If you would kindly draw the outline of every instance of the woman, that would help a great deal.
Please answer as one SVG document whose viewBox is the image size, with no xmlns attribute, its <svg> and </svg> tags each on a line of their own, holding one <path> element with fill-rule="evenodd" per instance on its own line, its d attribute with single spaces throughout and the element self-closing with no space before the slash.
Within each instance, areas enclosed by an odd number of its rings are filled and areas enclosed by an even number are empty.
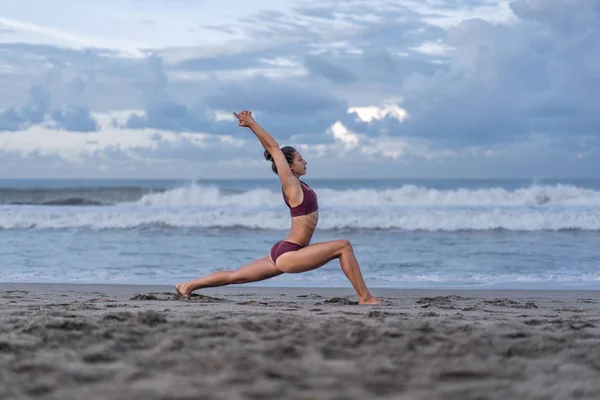
<svg viewBox="0 0 600 400">
<path fill-rule="evenodd" d="M 357 293 L 360 304 L 380 304 L 381 302 L 369 292 L 364 281 L 352 247 L 348 240 L 339 240 L 309 245 L 318 221 L 318 206 L 316 193 L 298 178 L 306 173 L 306 161 L 290 146 L 280 149 L 278 143 L 260 126 L 256 123 L 249 111 L 243 111 L 238 114 L 234 113 L 238 120 L 239 126 L 250 128 L 265 149 L 265 158 L 272 163 L 272 170 L 279 176 L 282 186 L 282 193 L 284 200 L 290 209 L 292 220 L 291 228 L 286 238 L 273 246 L 268 256 L 253 262 L 234 271 L 219 271 L 198 279 L 176 285 L 177 293 L 188 298 L 197 289 L 252 282 L 268 279 L 284 273 L 299 273 L 319 268 L 334 259 L 338 258 L 343 271 L 352 284 Z"/>
</svg>

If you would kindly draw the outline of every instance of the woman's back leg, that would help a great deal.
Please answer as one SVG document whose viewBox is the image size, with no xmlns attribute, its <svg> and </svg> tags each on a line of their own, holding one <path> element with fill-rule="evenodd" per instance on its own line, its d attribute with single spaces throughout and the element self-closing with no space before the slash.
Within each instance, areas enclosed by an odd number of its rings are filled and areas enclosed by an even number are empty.
<svg viewBox="0 0 600 400">
<path fill-rule="evenodd" d="M 230 271 L 218 271 L 194 280 L 176 285 L 177 292 L 183 296 L 188 297 L 196 290 L 211 287 L 216 287 L 234 284 L 248 283 L 268 279 L 283 274 L 272 262 L 268 256 L 250 263 L 236 270 Z"/>
</svg>

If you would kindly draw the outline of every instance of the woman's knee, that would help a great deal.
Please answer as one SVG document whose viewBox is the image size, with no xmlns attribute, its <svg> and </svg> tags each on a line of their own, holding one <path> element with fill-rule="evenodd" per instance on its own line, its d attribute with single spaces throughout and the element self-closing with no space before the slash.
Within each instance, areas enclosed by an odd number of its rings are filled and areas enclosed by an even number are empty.
<svg viewBox="0 0 600 400">
<path fill-rule="evenodd" d="M 340 252 L 340 254 L 347 252 L 351 252 L 354 250 L 350 241 L 346 239 L 341 239 L 343 240 L 338 240 L 339 244 Z"/>
</svg>

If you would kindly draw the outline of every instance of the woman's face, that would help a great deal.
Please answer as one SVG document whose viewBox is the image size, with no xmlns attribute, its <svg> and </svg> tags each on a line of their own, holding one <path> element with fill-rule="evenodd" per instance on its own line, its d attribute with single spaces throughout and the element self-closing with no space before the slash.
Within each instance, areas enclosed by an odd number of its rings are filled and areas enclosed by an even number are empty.
<svg viewBox="0 0 600 400">
<path fill-rule="evenodd" d="M 292 163 L 290 166 L 295 176 L 301 176 L 306 174 L 306 167 L 307 163 L 298 152 L 296 152 Z"/>
</svg>

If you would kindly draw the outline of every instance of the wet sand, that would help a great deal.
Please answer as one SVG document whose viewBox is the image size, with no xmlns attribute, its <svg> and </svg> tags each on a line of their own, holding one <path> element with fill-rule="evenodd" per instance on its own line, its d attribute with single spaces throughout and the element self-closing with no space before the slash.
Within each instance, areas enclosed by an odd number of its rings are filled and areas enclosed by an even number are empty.
<svg viewBox="0 0 600 400">
<path fill-rule="evenodd" d="M 477 291 L 373 290 L 385 303 L 379 306 L 358 306 L 352 289 L 260 288 L 245 286 L 209 289 L 190 299 L 180 298 L 171 287 L 98 285 L 0 284 L 0 398 L 5 399 L 299 399 L 461 399 L 600 399 L 600 292 L 576 291 Z"/>
</svg>

